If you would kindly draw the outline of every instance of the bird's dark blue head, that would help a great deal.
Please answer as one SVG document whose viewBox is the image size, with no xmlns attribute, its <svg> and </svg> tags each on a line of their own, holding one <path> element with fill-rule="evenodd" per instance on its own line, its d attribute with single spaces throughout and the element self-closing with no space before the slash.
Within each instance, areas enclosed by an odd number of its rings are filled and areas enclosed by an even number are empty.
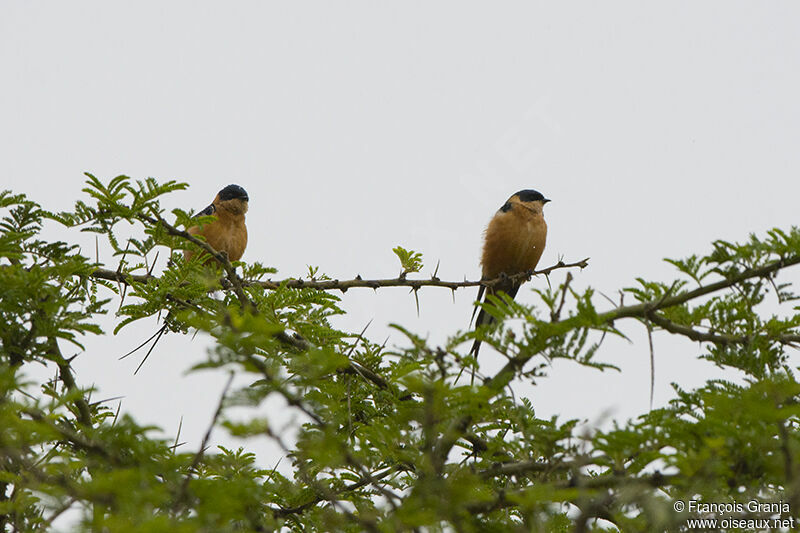
<svg viewBox="0 0 800 533">
<path fill-rule="evenodd" d="M 546 198 L 539 192 L 531 189 L 521 190 L 514 195 L 517 196 L 521 202 L 526 202 L 541 201 L 545 203 L 549 202 L 550 200 Z"/>
<path fill-rule="evenodd" d="M 546 198 L 538 191 L 529 189 L 519 191 L 510 197 L 508 201 L 499 209 L 503 212 L 509 212 L 512 208 L 512 203 L 522 203 L 520 204 L 539 201 L 543 204 L 549 202 L 550 200 Z"/>
<path fill-rule="evenodd" d="M 239 199 L 245 201 L 249 201 L 248 195 L 244 188 L 238 185 L 232 184 L 222 189 L 218 194 L 220 200 L 225 201 L 233 199 Z"/>
</svg>

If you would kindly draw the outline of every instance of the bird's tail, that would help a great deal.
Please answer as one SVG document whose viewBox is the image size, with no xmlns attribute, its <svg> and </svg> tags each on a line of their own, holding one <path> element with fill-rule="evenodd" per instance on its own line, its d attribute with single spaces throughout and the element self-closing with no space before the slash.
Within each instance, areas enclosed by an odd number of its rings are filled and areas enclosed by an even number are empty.
<svg viewBox="0 0 800 533">
<path fill-rule="evenodd" d="M 470 326 L 477 312 L 477 319 L 475 322 L 475 329 L 481 326 L 491 324 L 495 319 L 481 307 L 481 303 L 485 302 L 484 294 L 487 289 L 481 285 L 471 319 Z M 469 354 L 474 357 L 477 358 L 481 343 L 480 339 L 475 339 Z M 487 295 L 490 294 L 494 294 L 494 291 L 490 289 Z"/>
<path fill-rule="evenodd" d="M 489 288 L 488 290 L 483 286 L 480 287 L 475 307 L 473 311 L 472 318 L 474 318 L 476 312 L 479 313 L 475 322 L 475 330 L 481 326 L 492 324 L 495 320 L 493 316 L 487 312 L 480 304 L 485 303 L 489 295 L 495 295 L 499 292 L 504 292 L 513 299 L 519 289 L 519 285 L 513 284 L 500 288 Z M 478 355 L 482 341 L 476 337 L 469 353 L 477 361 Z M 471 372 L 471 380 L 470 385 L 474 384 L 475 370 L 474 365 Z"/>
</svg>

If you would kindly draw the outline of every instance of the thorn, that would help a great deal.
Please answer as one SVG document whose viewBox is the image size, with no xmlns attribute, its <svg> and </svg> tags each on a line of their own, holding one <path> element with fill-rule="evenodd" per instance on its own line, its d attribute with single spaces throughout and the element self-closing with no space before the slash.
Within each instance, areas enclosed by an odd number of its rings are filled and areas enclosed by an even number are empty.
<svg viewBox="0 0 800 533">
<path fill-rule="evenodd" d="M 161 337 L 167 330 L 167 324 L 165 323 L 163 327 L 159 330 L 158 335 L 150 348 L 134 372 L 134 375 L 136 375 L 150 355 L 154 349 Z"/>
<path fill-rule="evenodd" d="M 173 448 L 177 448 L 182 428 L 183 416 L 181 415 L 179 422 L 179 426 L 177 432 Z"/>
<path fill-rule="evenodd" d="M 159 335 L 162 330 L 166 327 L 166 324 L 154 334 L 138 346 L 124 355 L 117 360 L 122 360 L 126 358 L 140 349 L 149 343 L 153 339 Z"/>
<path fill-rule="evenodd" d="M 439 281 L 439 278 L 437 277 L 438 271 L 440 264 L 440 260 L 437 260 L 437 264 L 434 272 L 431 278 L 432 280 Z"/>
<path fill-rule="evenodd" d="M 362 280 L 362 276 L 361 278 L 360 274 L 357 274 L 355 278 L 357 280 Z"/>
<path fill-rule="evenodd" d="M 363 336 L 366 331 L 372 323 L 373 319 L 370 319 L 366 325 L 364 327 L 356 340 L 351 348 L 347 354 L 347 358 L 349 359 L 355 349 L 357 345 L 358 340 L 363 340 Z"/>
<path fill-rule="evenodd" d="M 417 316 L 419 317 L 420 315 L 420 311 L 418 295 L 418 287 L 414 288 L 411 288 L 414 294 L 416 305 Z"/>
<path fill-rule="evenodd" d="M 97 235 L 96 234 L 95 241 L 96 260 L 96 264 L 99 265 L 99 239 Z"/>
<path fill-rule="evenodd" d="M 122 256 L 120 259 L 117 270 L 117 275 L 121 273 L 122 266 L 124 263 L 125 257 L 129 249 L 130 245 L 130 239 L 129 239 L 126 244 L 126 248 L 123 252 Z"/>
<path fill-rule="evenodd" d="M 129 285 L 126 284 L 122 285 L 122 293 L 119 306 L 118 311 L 122 308 L 127 291 L 128 286 Z"/>
<path fill-rule="evenodd" d="M 91 403 L 91 406 L 95 406 L 99 405 L 103 403 L 109 402 L 117 400 L 121 400 L 125 396 L 115 396 L 117 397 L 113 397 Z"/>
<path fill-rule="evenodd" d="M 159 250 L 158 252 L 157 250 L 156 255 L 152 263 L 152 264 L 148 270 L 147 275 L 150 276 L 151 276 L 159 255 Z"/>
<path fill-rule="evenodd" d="M 112 421 L 112 426 L 114 426 L 118 418 L 121 408 L 122 399 L 120 399 L 117 410 L 116 411 L 114 417 Z"/>
</svg>

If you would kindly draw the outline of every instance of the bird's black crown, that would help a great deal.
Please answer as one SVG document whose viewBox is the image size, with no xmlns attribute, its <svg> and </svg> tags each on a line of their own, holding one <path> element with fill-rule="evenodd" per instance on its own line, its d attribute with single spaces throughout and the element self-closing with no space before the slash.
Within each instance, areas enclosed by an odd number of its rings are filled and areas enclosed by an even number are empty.
<svg viewBox="0 0 800 533">
<path fill-rule="evenodd" d="M 520 201 L 524 202 L 541 201 L 549 201 L 539 192 L 535 190 L 530 189 L 526 190 L 522 190 L 514 194 L 519 197 Z"/>
<path fill-rule="evenodd" d="M 222 189 L 219 193 L 219 197 L 221 201 L 224 201 L 234 199 L 240 199 L 245 201 L 249 201 L 248 195 L 244 188 L 238 185 L 232 184 Z"/>
</svg>

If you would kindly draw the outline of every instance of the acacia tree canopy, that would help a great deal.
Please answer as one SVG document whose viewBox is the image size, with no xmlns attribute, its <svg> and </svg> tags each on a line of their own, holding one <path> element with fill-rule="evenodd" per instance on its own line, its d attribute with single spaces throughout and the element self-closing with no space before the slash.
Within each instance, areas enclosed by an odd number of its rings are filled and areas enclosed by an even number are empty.
<svg viewBox="0 0 800 533">
<path fill-rule="evenodd" d="M 441 531 L 648 531 L 680 529 L 703 512 L 676 509 L 675 501 L 765 503 L 734 510 L 726 516 L 742 519 L 792 519 L 800 509 L 800 432 L 798 426 L 800 388 L 790 357 L 800 342 L 800 317 L 791 285 L 781 280 L 781 271 L 800 262 L 800 230 L 774 230 L 739 243 L 715 241 L 710 253 L 673 261 L 676 280 L 666 283 L 639 278 L 624 291 L 635 304 L 614 306 L 587 290 L 574 289 L 570 267 L 587 267 L 587 260 L 545 268 L 554 282 L 531 306 L 502 297 L 485 304 L 498 321 L 476 332 L 454 332 L 441 347 L 400 326 L 393 326 L 405 337 L 404 348 L 387 348 L 358 333 L 331 328 L 329 317 L 343 313 L 335 291 L 355 286 L 408 286 L 417 291 L 432 285 L 459 287 L 479 284 L 415 279 L 422 265 L 420 254 L 397 247 L 403 273 L 397 279 L 338 281 L 312 271 L 308 279 L 272 281 L 273 270 L 258 263 L 232 263 L 183 229 L 193 224 L 190 214 L 176 209 L 168 218 L 159 200 L 186 184 L 117 177 L 106 183 L 88 174 L 84 198 L 69 212 L 48 212 L 32 199 L 7 191 L 0 194 L 0 521 L 1 531 L 48 531 L 69 508 L 80 512 L 80 529 L 98 531 L 269 531 L 284 528 L 308 531 Z M 109 334 L 97 325 L 97 316 L 119 307 L 117 328 L 166 311 L 169 330 L 197 330 L 213 338 L 213 348 L 199 368 L 250 376 L 249 387 L 226 390 L 212 421 L 236 436 L 273 438 L 290 458 L 292 476 L 261 468 L 248 448 L 183 450 L 160 436 L 154 429 L 89 398 L 89 390 L 63 354 L 65 344 L 81 349 L 84 336 Z M 702 357 L 746 377 L 739 383 L 713 380 L 691 391 L 676 384 L 670 405 L 589 435 L 577 431 L 575 420 L 540 419 L 530 401 L 512 394 L 516 385 L 541 377 L 549 360 L 562 358 L 603 371 L 602 340 L 627 319 L 702 343 Z M 83 256 L 76 245 L 43 239 L 45 222 L 99 234 L 113 249 L 112 262 Z M 476 336 L 506 357 L 508 363 L 495 375 L 482 376 L 473 386 L 455 377 L 474 363 L 466 351 Z M 303 420 L 294 440 L 286 437 L 259 406 L 276 394 Z M 187 263 L 178 252 L 162 272 L 154 276 L 150 266 L 155 253 L 191 248 L 212 256 L 215 267 L 205 266 L 205 256 Z M 41 385 L 22 377 L 32 364 L 54 368 L 57 377 Z M 765 299 L 776 300 L 780 315 L 763 312 Z M 120 227 L 133 224 L 135 237 L 122 239 Z M 231 406 L 238 407 L 236 420 L 225 414 Z"/>
</svg>

